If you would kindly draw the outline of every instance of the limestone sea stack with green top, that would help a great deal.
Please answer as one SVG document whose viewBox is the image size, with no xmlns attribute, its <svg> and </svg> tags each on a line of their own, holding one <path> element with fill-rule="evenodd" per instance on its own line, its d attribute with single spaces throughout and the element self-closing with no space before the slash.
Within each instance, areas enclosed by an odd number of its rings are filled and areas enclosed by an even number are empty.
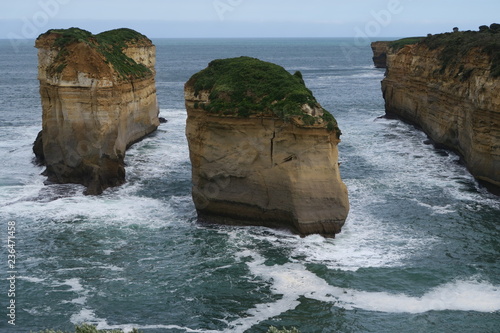
<svg viewBox="0 0 500 333">
<path fill-rule="evenodd" d="M 207 68 L 192 76 L 185 86 L 185 99 L 188 116 L 186 131 L 192 165 L 193 198 L 200 220 L 212 223 L 251 225 L 286 228 L 303 235 L 318 234 L 333 236 L 341 231 L 349 211 L 347 189 L 340 177 L 337 146 L 340 141 L 341 132 L 334 117 L 320 105 L 305 84 L 300 73 L 291 74 L 280 66 L 249 57 L 242 57 L 212 61 Z"/>
<path fill-rule="evenodd" d="M 100 194 L 106 188 L 122 184 L 125 180 L 124 158 L 126 150 L 129 146 L 155 130 L 159 125 L 155 78 L 155 46 L 147 37 L 131 29 L 117 29 L 94 35 L 87 31 L 76 28 L 50 30 L 38 37 L 35 45 L 38 49 L 38 72 L 42 109 L 42 129 L 34 145 L 34 150 L 38 160 L 46 165 L 45 173 L 49 181 L 57 183 L 73 183 L 82 184 L 87 187 L 86 194 Z"/>
</svg>

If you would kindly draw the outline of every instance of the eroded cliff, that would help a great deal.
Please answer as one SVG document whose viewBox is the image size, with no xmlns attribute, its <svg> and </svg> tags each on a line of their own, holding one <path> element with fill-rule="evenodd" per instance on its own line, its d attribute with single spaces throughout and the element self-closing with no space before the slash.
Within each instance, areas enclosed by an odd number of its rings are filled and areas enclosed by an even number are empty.
<svg viewBox="0 0 500 333">
<path fill-rule="evenodd" d="M 480 32 L 459 32 L 430 36 L 415 44 L 392 49 L 388 55 L 388 69 L 386 77 L 382 83 L 382 87 L 387 113 L 398 116 L 410 122 L 417 124 L 436 142 L 456 151 L 462 156 L 470 172 L 478 179 L 495 186 L 500 186 L 500 94 L 500 56 L 500 33 L 491 30 L 487 27 Z"/>
<path fill-rule="evenodd" d="M 337 146 L 339 142 L 340 131 L 333 116 L 320 106 L 306 87 L 299 73 L 292 75 L 279 66 L 251 58 L 238 58 L 212 61 L 208 68 L 192 77 L 185 85 L 185 96 L 188 115 L 186 132 L 192 165 L 193 197 L 200 218 L 209 222 L 278 227 L 287 227 L 301 234 L 318 233 L 331 236 L 339 232 L 346 219 L 349 208 L 347 190 L 340 177 Z"/>
<path fill-rule="evenodd" d="M 391 42 L 385 41 L 378 41 L 376 42 L 372 42 L 371 45 L 372 50 L 373 54 L 373 61 L 376 68 L 386 68 L 387 62 L 387 50 L 390 43 Z"/>
<path fill-rule="evenodd" d="M 49 181 L 59 183 L 77 183 L 87 186 L 86 194 L 100 194 L 105 188 L 122 184 L 125 180 L 124 158 L 126 149 L 132 144 L 155 130 L 159 126 L 155 79 L 155 47 L 148 38 L 130 29 L 118 29 L 95 35 L 80 29 L 72 28 L 64 30 L 51 30 L 39 36 L 35 45 L 38 49 L 39 66 L 38 71 L 42 109 L 42 131 L 35 143 L 34 150 L 39 160 L 46 165 L 46 173 Z"/>
</svg>

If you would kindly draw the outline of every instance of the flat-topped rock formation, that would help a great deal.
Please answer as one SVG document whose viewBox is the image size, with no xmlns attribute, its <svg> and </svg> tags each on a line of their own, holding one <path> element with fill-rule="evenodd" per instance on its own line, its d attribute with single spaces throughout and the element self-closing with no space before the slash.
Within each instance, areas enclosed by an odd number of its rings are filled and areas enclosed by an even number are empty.
<svg viewBox="0 0 500 333">
<path fill-rule="evenodd" d="M 208 222 L 276 227 L 285 227 L 303 235 L 315 233 L 332 236 L 340 231 L 347 217 L 349 205 L 346 187 L 340 178 L 337 147 L 341 133 L 333 116 L 320 105 L 306 87 L 299 72 L 292 75 L 279 66 L 252 58 L 242 57 L 214 61 L 204 70 L 194 75 L 185 85 L 185 98 L 188 115 L 186 133 L 188 140 L 192 167 L 193 197 L 200 219 Z"/>
<path fill-rule="evenodd" d="M 126 149 L 132 144 L 155 130 L 159 126 L 155 79 L 155 46 L 146 36 L 129 29 L 118 29 L 95 35 L 77 28 L 61 30 L 51 30 L 39 36 L 35 45 L 38 49 L 38 75 L 42 107 L 42 130 L 35 143 L 34 150 L 38 160 L 46 165 L 45 174 L 52 183 L 75 183 L 87 186 L 86 194 L 99 194 L 108 187 L 120 185 L 125 181 L 124 157 Z"/>
<path fill-rule="evenodd" d="M 419 126 L 436 142 L 459 153 L 470 171 L 476 178 L 494 187 L 500 186 L 500 94 L 500 29 L 495 24 L 491 28 L 483 25 L 479 32 L 470 31 L 431 35 L 413 44 L 407 45 L 403 42 L 389 47 L 387 75 L 382 84 L 387 114 L 395 115 Z"/>
</svg>

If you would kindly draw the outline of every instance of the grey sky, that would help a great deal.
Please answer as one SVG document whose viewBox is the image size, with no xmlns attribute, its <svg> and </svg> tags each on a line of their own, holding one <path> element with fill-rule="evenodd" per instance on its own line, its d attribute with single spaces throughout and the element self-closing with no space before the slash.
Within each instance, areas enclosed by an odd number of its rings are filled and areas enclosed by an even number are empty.
<svg viewBox="0 0 500 333">
<path fill-rule="evenodd" d="M 362 36 L 375 37 L 396 37 L 420 35 L 449 31 L 456 25 L 462 30 L 477 29 L 479 25 L 500 22 L 500 0 L 477 0 L 473 1 L 451 0 L 306 0 L 140 0 L 2 0 L 2 9 L 0 13 L 0 38 L 33 38 L 51 28 L 65 28 L 75 26 L 97 33 L 106 30 L 121 27 L 131 27 L 153 38 L 160 37 L 180 38 L 185 37 L 357 37 Z"/>
</svg>

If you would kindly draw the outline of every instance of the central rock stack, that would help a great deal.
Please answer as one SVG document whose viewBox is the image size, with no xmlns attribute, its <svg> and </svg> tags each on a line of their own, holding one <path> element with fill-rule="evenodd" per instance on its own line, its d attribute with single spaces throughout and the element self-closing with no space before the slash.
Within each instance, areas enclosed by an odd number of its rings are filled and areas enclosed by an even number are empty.
<svg viewBox="0 0 500 333">
<path fill-rule="evenodd" d="M 303 235 L 315 233 L 332 236 L 340 232 L 349 211 L 347 190 L 340 177 L 337 145 L 339 141 L 340 131 L 333 116 L 321 107 L 303 81 L 300 72 L 292 75 L 279 66 L 252 58 L 242 57 L 233 59 L 215 60 L 204 70 L 194 75 L 185 85 L 185 96 L 188 115 L 186 133 L 188 140 L 192 167 L 193 197 L 200 219 L 209 222 L 245 225 L 259 225 L 273 227 L 286 227 Z"/>
<path fill-rule="evenodd" d="M 58 183 L 77 183 L 87 186 L 86 194 L 99 194 L 107 187 L 119 185 L 125 181 L 124 158 L 126 149 L 132 144 L 155 130 L 159 126 L 155 79 L 155 47 L 147 37 L 131 29 L 118 29 L 95 35 L 77 28 L 60 30 L 51 30 L 39 36 L 35 44 L 38 49 L 40 90 L 43 113 L 42 117 L 43 127 L 35 143 L 34 150 L 39 160 L 46 165 L 45 173 L 50 181 Z"/>
</svg>

